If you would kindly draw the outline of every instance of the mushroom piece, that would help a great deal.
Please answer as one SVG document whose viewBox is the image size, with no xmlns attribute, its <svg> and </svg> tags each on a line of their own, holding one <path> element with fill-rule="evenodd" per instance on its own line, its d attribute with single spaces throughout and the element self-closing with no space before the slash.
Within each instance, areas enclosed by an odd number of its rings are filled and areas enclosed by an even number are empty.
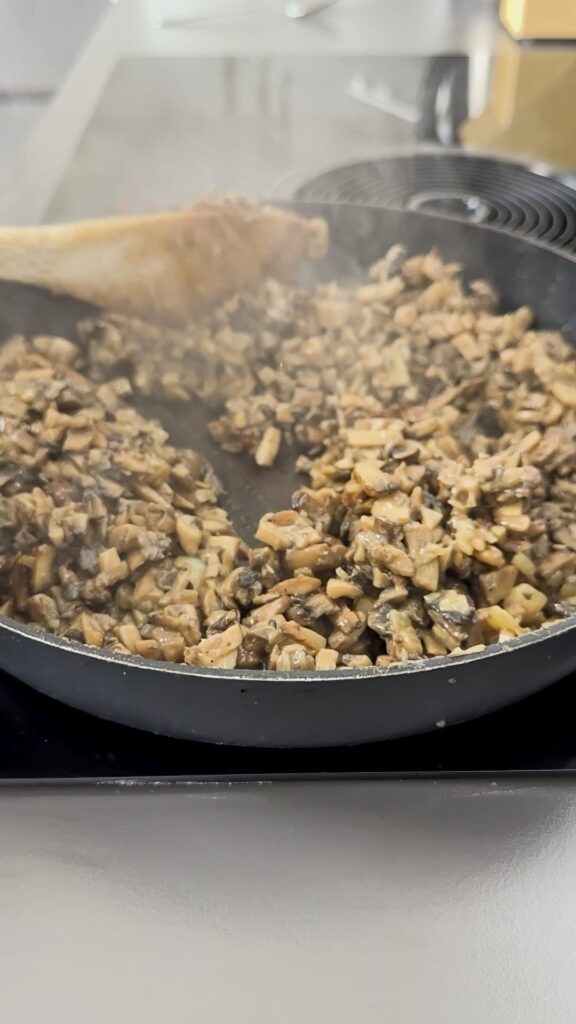
<svg viewBox="0 0 576 1024">
<path fill-rule="evenodd" d="M 202 640 L 196 645 L 185 649 L 184 661 L 188 664 L 216 668 L 235 668 L 239 649 L 242 642 L 242 629 L 237 623 L 224 631 Z"/>
<path fill-rule="evenodd" d="M 460 642 L 465 641 L 470 633 L 475 613 L 474 607 L 468 596 L 457 590 L 449 589 L 426 595 L 424 599 L 427 611 L 432 621 L 442 627 L 444 631 Z"/>
<path fill-rule="evenodd" d="M 127 316 L 106 313 L 78 325 L 78 341 L 44 335 L 7 339 L 0 351 L 0 605 L 6 614 L 68 637 L 118 652 L 204 666 L 317 670 L 386 668 L 399 660 L 462 654 L 576 613 L 576 356 L 559 332 L 533 329 L 528 308 L 499 314 L 494 288 L 485 282 L 464 285 L 458 267 L 434 252 L 408 257 L 397 245 L 371 268 L 358 286 L 322 285 L 308 290 L 269 278 L 199 313 L 182 329 L 152 325 Z M 259 524 L 255 547 L 247 548 L 218 502 L 221 487 L 200 454 L 173 446 L 164 427 L 136 411 L 143 398 L 155 404 L 201 401 L 214 410 L 213 437 L 229 451 L 248 453 L 262 468 L 273 465 L 280 449 L 300 448 L 296 466 L 305 476 L 288 509 L 270 509 Z"/>
</svg>

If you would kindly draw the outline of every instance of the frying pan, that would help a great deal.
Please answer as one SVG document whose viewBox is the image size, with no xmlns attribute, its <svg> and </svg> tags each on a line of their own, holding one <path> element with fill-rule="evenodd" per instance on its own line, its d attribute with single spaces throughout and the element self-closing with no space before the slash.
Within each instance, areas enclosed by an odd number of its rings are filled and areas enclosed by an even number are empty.
<svg viewBox="0 0 576 1024">
<path fill-rule="evenodd" d="M 489 648 L 485 652 L 459 657 L 443 657 L 380 669 L 351 670 L 317 674 L 207 669 L 118 655 L 48 635 L 0 616 L 0 667 L 47 695 L 102 718 L 173 737 L 263 747 L 297 747 L 352 744 L 404 736 L 475 718 L 537 692 L 576 668 L 576 617 Z M 576 258 L 487 227 L 441 219 L 417 213 L 360 207 L 313 204 L 285 204 L 303 215 L 324 217 L 329 223 L 332 246 L 322 270 L 326 276 L 375 261 L 393 243 L 401 240 L 412 254 L 436 246 L 444 258 L 462 263 L 467 279 L 485 277 L 497 284 L 505 308 L 531 304 L 540 325 L 560 330 L 576 345 Z M 81 304 L 24 286 L 0 282 L 0 334 L 16 331 L 74 335 L 75 322 L 88 311 Z M 246 463 L 229 483 L 228 506 L 240 526 L 271 507 L 268 489 L 264 509 L 259 491 L 260 471 Z M 168 404 L 154 408 L 177 443 L 194 445 L 194 423 Z M 276 508 L 285 507 L 294 480 L 277 473 Z"/>
</svg>

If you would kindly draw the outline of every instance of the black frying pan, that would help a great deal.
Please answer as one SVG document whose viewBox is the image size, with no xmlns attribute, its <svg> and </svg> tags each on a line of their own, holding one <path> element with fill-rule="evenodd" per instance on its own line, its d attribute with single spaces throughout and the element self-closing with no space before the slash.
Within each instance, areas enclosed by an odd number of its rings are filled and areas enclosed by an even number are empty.
<svg viewBox="0 0 576 1024">
<path fill-rule="evenodd" d="M 374 669 L 316 674 L 201 669 L 112 654 L 50 636 L 0 617 L 0 666 L 46 694 L 103 718 L 174 737 L 257 746 L 314 746 L 366 742 L 417 733 L 480 716 L 537 692 L 576 668 L 576 618 L 470 656 L 437 658 L 382 671 Z M 373 262 L 394 242 L 403 241 L 411 253 L 437 246 L 444 258 L 460 261 L 469 278 L 485 277 L 497 284 L 505 309 L 529 303 L 536 311 L 539 325 L 561 330 L 576 345 L 576 258 L 488 228 L 411 213 L 361 207 L 290 204 L 296 211 L 328 219 L 334 248 L 326 260 L 325 273 Z M 87 312 L 80 304 L 2 282 L 0 286 L 0 332 L 4 335 L 10 331 L 73 334 L 76 320 Z M 237 523 L 269 508 L 259 508 L 258 470 L 247 467 L 236 481 L 230 481 L 229 505 Z M 194 428 L 169 406 L 156 408 L 177 443 L 194 445 Z M 277 507 L 284 507 L 294 480 L 279 477 Z"/>
</svg>

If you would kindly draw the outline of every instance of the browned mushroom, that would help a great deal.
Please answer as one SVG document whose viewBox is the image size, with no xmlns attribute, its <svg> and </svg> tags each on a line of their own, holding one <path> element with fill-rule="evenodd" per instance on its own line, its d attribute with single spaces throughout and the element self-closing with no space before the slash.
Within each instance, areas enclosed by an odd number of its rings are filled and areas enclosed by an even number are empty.
<svg viewBox="0 0 576 1024">
<path fill-rule="evenodd" d="M 76 640 L 126 653 L 204 666 L 298 670 L 385 667 L 397 661 L 477 650 L 576 612 L 576 357 L 558 332 L 533 330 L 527 308 L 499 315 L 494 288 L 482 281 L 465 288 L 456 266 L 431 253 L 410 258 L 396 245 L 369 272 L 358 288 L 323 285 L 306 292 L 271 279 L 200 314 L 183 330 L 164 328 L 113 314 L 79 324 L 80 343 L 46 335 L 8 340 L 0 350 L 0 606 L 5 613 Z M 294 495 L 291 509 L 271 509 L 258 525 L 257 545 L 248 551 L 218 502 L 219 484 L 199 454 L 172 446 L 163 427 L 140 416 L 131 403 L 141 395 L 177 402 L 201 399 L 214 409 L 213 436 L 230 451 L 248 451 L 260 466 L 271 467 L 285 438 L 300 445 L 297 467 L 309 478 Z"/>
</svg>

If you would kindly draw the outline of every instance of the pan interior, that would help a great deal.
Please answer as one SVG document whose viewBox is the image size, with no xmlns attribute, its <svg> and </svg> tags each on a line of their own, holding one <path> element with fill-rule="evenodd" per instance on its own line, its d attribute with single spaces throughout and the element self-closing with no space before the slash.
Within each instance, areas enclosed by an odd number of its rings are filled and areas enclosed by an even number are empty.
<svg viewBox="0 0 576 1024">
<path fill-rule="evenodd" d="M 119 701 L 125 675 L 138 668 L 138 677 L 157 680 L 158 688 L 145 713 L 138 709 L 138 692 L 133 690 L 124 699 L 134 707 L 134 721 L 146 728 L 157 729 L 167 697 L 162 683 L 177 675 L 215 685 L 214 701 L 221 699 L 217 679 L 257 693 L 273 680 L 284 685 L 271 688 L 323 693 L 322 718 L 328 730 L 331 708 L 330 682 L 336 682 L 340 690 L 349 681 L 351 688 L 346 705 L 348 715 L 355 720 L 355 742 L 361 734 L 374 739 L 373 707 L 370 721 L 359 697 L 363 682 L 368 690 L 376 680 L 400 681 L 408 687 L 425 679 L 430 703 L 429 727 L 443 717 L 442 706 L 448 678 L 456 672 L 461 681 L 471 680 L 459 714 L 472 717 L 505 703 L 507 691 L 515 699 L 546 685 L 576 664 L 576 649 L 570 636 L 575 622 L 571 620 L 461 659 L 440 658 L 378 672 L 369 669 L 308 676 L 297 673 L 279 674 L 197 669 L 190 666 L 167 666 L 137 658 L 110 655 L 53 637 L 37 637 L 34 629 L 4 620 L 1 627 L 18 641 L 20 661 L 8 663 L 4 645 L 0 645 L 0 664 L 42 690 L 108 718 L 118 718 L 113 702 L 106 704 L 108 687 L 84 693 L 81 686 L 81 664 L 110 662 Z M 393 244 L 401 240 L 411 254 L 436 247 L 444 258 L 460 262 L 468 279 L 486 278 L 498 284 L 504 309 L 530 304 L 536 310 L 538 326 L 561 330 L 574 345 L 576 336 L 572 297 L 576 280 L 576 262 L 570 257 L 489 228 L 426 216 L 422 213 L 349 207 L 291 204 L 291 210 L 328 219 L 333 245 L 325 262 L 315 271 L 324 281 L 335 276 L 353 281 L 359 270 L 376 260 Z M 76 321 L 94 313 L 90 307 L 26 287 L 0 281 L 0 333 L 5 337 L 14 333 L 50 333 L 74 337 Z M 271 508 L 285 507 L 290 494 L 301 481 L 289 478 L 287 467 L 272 475 L 279 481 L 276 499 L 267 490 L 265 508 L 261 505 L 260 471 L 246 462 L 238 473 L 238 459 L 234 459 L 236 471 L 226 483 L 231 516 L 241 529 L 248 530 L 254 517 Z M 225 477 L 225 468 L 218 464 L 219 453 L 199 445 L 199 419 L 186 421 L 161 402 L 156 411 L 176 443 L 200 447 L 214 465 L 218 475 Z M 384 685 L 379 692 L 381 718 L 376 728 L 382 738 L 395 733 L 396 710 L 389 699 L 390 690 Z M 525 681 L 495 666 L 516 664 L 515 655 L 526 648 Z M 262 723 L 251 725 L 248 717 L 237 742 L 260 743 Z M 190 727 L 202 732 L 203 707 L 199 704 L 190 711 Z M 286 745 L 299 745 L 297 722 L 286 726 Z M 320 717 L 309 734 L 310 742 L 324 743 Z M 422 710 L 415 706 L 413 730 L 422 730 Z M 412 731 L 407 708 L 403 708 L 402 734 Z M 483 687 L 477 686 L 483 665 Z M 130 720 L 129 710 L 124 710 L 122 720 Z M 33 658 L 26 653 L 35 647 Z"/>
</svg>

